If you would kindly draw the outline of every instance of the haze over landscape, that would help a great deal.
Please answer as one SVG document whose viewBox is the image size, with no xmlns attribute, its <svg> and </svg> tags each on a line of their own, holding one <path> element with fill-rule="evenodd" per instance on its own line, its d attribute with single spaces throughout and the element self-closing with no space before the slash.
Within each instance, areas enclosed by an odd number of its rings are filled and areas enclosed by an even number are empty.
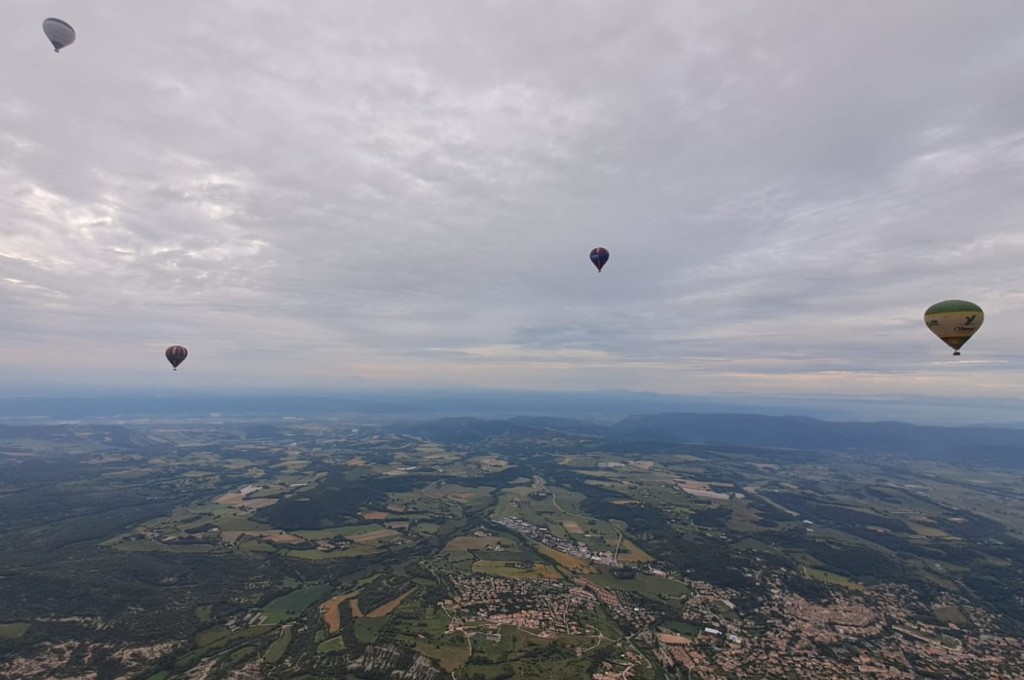
<svg viewBox="0 0 1024 680">
<path fill-rule="evenodd" d="M 40 4 L 15 0 L 4 4 L 0 43 L 7 69 L 0 71 L 0 297 L 0 385 L 11 394 L 116 388 L 314 390 L 461 388 L 548 390 L 630 390 L 692 395 L 1019 398 L 1024 395 L 1018 340 L 1024 333 L 1020 280 L 1024 101 L 1019 34 L 1024 8 L 1012 1 L 989 2 L 984 13 L 965 2 L 770 3 L 568 2 L 307 3 L 299 10 L 287 2 Z M 946 297 L 973 300 L 986 310 L 986 325 L 956 361 L 920 322 L 925 307 Z M 47 48 L 38 28 L 45 13 L 71 21 L 79 40 L 57 55 Z M 176 375 L 160 357 L 175 342 L 192 352 Z M 597 244 L 611 249 L 609 265 L 598 275 L 585 258 Z"/>
</svg>

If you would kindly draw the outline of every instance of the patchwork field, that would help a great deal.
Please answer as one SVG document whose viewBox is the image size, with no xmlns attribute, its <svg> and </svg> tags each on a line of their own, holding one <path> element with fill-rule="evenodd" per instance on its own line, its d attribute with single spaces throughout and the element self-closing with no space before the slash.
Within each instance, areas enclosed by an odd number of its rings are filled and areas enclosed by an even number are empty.
<svg viewBox="0 0 1024 680">
<path fill-rule="evenodd" d="M 7 608 L 0 629 L 3 654 L 25 668 L 51 657 L 57 661 L 19 677 L 231 678 L 236 677 L 393 677 L 411 670 L 469 679 L 611 677 L 653 680 L 667 675 L 645 629 L 658 632 L 686 667 L 709 677 L 712 663 L 743 669 L 776 651 L 798 678 L 801 667 L 784 647 L 816 648 L 816 664 L 841 664 L 850 648 L 869 656 L 881 648 L 919 675 L 973 677 L 956 659 L 1000 659 L 987 664 L 1024 678 L 1000 644 L 1019 638 L 1021 577 L 1021 547 L 1015 533 L 1024 523 L 1020 474 L 885 457 L 868 463 L 860 455 L 635 443 L 595 435 L 543 434 L 550 421 L 516 440 L 513 426 L 465 419 L 415 426 L 452 435 L 442 443 L 390 431 L 389 425 L 236 425 L 127 432 L 119 445 L 75 435 L 74 445 L 56 455 L 35 444 L 0 457 L 0 599 Z M 804 639 L 824 611 L 851 619 L 842 648 L 827 643 L 828 630 Z M 940 669 L 911 666 L 932 658 L 912 645 L 957 648 Z M 705 626 L 725 625 L 745 639 L 740 644 L 700 633 Z M 882 609 L 888 621 L 882 630 L 857 622 Z M 476 428 L 499 433 L 481 440 Z M 581 422 L 581 432 L 605 427 Z"/>
<path fill-rule="evenodd" d="M 539 563 L 530 564 L 510 562 L 485 560 L 478 560 L 472 564 L 472 572 L 509 578 L 524 579 L 540 578 L 555 579 L 561 579 L 562 575 L 555 569 L 547 565 Z"/>
<path fill-rule="evenodd" d="M 339 610 L 339 606 L 343 603 L 358 596 L 358 591 L 354 591 L 349 593 L 333 597 L 322 603 L 320 607 L 321 613 L 328 628 L 331 633 L 336 633 L 340 629 L 341 623 L 341 618 Z"/>
</svg>

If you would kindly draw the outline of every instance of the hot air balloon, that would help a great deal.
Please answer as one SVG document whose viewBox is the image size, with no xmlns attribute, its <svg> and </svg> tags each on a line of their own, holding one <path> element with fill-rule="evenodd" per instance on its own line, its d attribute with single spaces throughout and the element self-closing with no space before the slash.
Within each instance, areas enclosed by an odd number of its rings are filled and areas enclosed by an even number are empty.
<svg viewBox="0 0 1024 680">
<path fill-rule="evenodd" d="M 596 247 L 590 253 L 590 260 L 596 267 L 599 273 L 600 273 L 604 265 L 608 262 L 610 255 L 608 249 L 601 247 Z"/>
<path fill-rule="evenodd" d="M 931 331 L 954 350 L 954 356 L 960 356 L 959 350 L 982 325 L 984 317 L 982 309 L 974 303 L 960 300 L 947 300 L 933 305 L 927 309 L 924 315 L 925 324 Z"/>
<path fill-rule="evenodd" d="M 68 46 L 75 42 L 76 34 L 72 26 L 63 20 L 51 17 L 44 20 L 42 25 L 45 34 L 52 44 L 57 53 L 63 48 Z"/>
<path fill-rule="evenodd" d="M 186 359 L 188 352 L 185 346 L 175 345 L 167 348 L 165 352 L 165 356 L 175 370 Z"/>
</svg>

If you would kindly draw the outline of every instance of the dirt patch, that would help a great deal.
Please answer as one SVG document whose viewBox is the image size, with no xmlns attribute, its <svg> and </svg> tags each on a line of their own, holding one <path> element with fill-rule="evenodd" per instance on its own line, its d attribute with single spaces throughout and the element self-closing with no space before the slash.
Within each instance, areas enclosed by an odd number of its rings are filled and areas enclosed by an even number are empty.
<svg viewBox="0 0 1024 680">
<path fill-rule="evenodd" d="M 366 512 L 362 513 L 363 518 L 370 521 L 385 520 L 390 514 L 386 512 L 374 511 L 376 512 Z"/>
<path fill-rule="evenodd" d="M 731 495 L 737 498 L 743 498 L 743 494 L 739 493 L 729 492 L 714 491 L 712 487 L 732 486 L 711 482 L 707 483 L 694 480 L 681 480 L 676 486 L 681 490 L 695 497 L 712 499 L 717 500 L 730 500 Z"/>
<path fill-rule="evenodd" d="M 369 612 L 366 616 L 372 618 L 387 616 L 392 611 L 407 597 L 416 589 L 414 587 L 399 597 Z"/>
<path fill-rule="evenodd" d="M 305 542 L 305 539 L 279 530 L 266 532 L 264 531 L 227 531 L 221 532 L 220 536 L 222 540 L 228 543 L 234 543 L 238 541 L 241 536 L 252 536 L 265 539 L 272 542 L 291 545 Z"/>
<path fill-rule="evenodd" d="M 562 524 L 566 531 L 573 534 L 583 534 L 584 532 L 577 522 L 573 521 L 563 521 Z"/>
<path fill-rule="evenodd" d="M 471 536 L 460 536 L 452 539 L 444 548 L 442 552 L 467 552 L 471 550 L 481 550 L 493 545 L 500 544 L 509 548 L 510 542 L 494 536 L 483 537 Z"/>
<path fill-rule="evenodd" d="M 361 610 L 358 602 L 358 598 L 354 598 L 349 601 L 351 612 L 354 618 L 358 618 L 363 616 L 363 612 Z"/>
<path fill-rule="evenodd" d="M 247 510 L 256 510 L 262 508 L 268 507 L 277 503 L 279 499 L 271 498 L 257 498 L 246 500 L 238 505 L 236 506 L 240 509 Z"/>
<path fill-rule="evenodd" d="M 341 624 L 339 606 L 343 602 L 350 600 L 358 595 L 358 590 L 354 592 L 332 598 L 321 604 L 320 610 L 327 625 L 331 633 L 337 633 L 340 629 Z"/>
<path fill-rule="evenodd" d="M 362 534 L 350 536 L 349 539 L 360 543 L 365 543 L 397 535 L 397 531 L 390 529 L 383 529 Z"/>
<path fill-rule="evenodd" d="M 536 545 L 535 549 L 542 554 L 550 558 L 563 567 L 579 573 L 599 573 L 598 569 L 582 559 L 563 553 L 544 545 Z"/>
<path fill-rule="evenodd" d="M 687 637 L 673 634 L 662 633 L 658 635 L 659 641 L 665 644 L 672 645 L 688 645 L 693 643 L 692 639 Z"/>
</svg>

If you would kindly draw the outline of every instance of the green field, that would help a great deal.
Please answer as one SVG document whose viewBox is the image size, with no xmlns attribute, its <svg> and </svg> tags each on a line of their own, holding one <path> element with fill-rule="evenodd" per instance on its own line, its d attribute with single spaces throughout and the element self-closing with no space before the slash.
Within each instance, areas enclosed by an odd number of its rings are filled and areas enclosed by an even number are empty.
<svg viewBox="0 0 1024 680">
<path fill-rule="evenodd" d="M 264 623 L 275 624 L 291 620 L 313 605 L 326 599 L 332 590 L 331 585 L 321 584 L 298 589 L 273 600 L 265 606 L 263 610 L 266 616 Z"/>
<path fill-rule="evenodd" d="M 296 535 L 309 540 L 324 540 L 346 535 L 346 531 L 350 531 L 352 527 L 331 527 L 329 528 L 314 530 L 303 530 L 294 532 Z"/>
<path fill-rule="evenodd" d="M 285 655 L 292 640 L 292 629 L 291 625 L 286 625 L 282 627 L 280 636 L 270 646 L 265 653 L 264 658 L 268 663 L 276 663 Z"/>
<path fill-rule="evenodd" d="M 416 640 L 415 649 L 421 654 L 439 661 L 443 669 L 450 673 L 464 666 L 470 657 L 468 642 L 461 635 L 451 636 L 452 640 L 437 644 L 423 640 Z"/>
<path fill-rule="evenodd" d="M 340 636 L 336 637 L 330 638 L 318 644 L 317 649 L 318 653 L 342 652 L 345 648 L 344 639 Z"/>
<path fill-rule="evenodd" d="M 607 588 L 639 593 L 658 599 L 678 599 L 690 594 L 690 588 L 682 583 L 653 575 L 638 573 L 632 579 L 619 579 L 609 573 L 601 573 L 597 574 L 586 574 L 582 577 L 597 585 Z"/>
<path fill-rule="evenodd" d="M 688 623 L 673 621 L 669 621 L 662 624 L 663 627 L 677 634 L 695 637 L 701 632 L 701 627 Z"/>
<path fill-rule="evenodd" d="M 553 568 L 546 564 L 535 561 L 532 566 L 526 567 L 515 566 L 514 561 L 496 561 L 478 560 L 472 564 L 472 572 L 517 579 L 545 578 L 560 579 L 561 575 Z"/>
<path fill-rule="evenodd" d="M 167 544 L 147 539 L 130 541 L 125 541 L 115 544 L 114 549 L 125 552 L 158 552 L 181 553 L 209 553 L 218 550 L 219 546 L 204 543 L 194 544 Z"/>
<path fill-rule="evenodd" d="M 261 636 L 277 628 L 276 625 L 262 624 L 232 631 L 226 628 L 218 627 L 199 632 L 196 637 L 197 644 L 201 647 L 214 649 L 226 647 L 232 642 Z"/>
<path fill-rule="evenodd" d="M 865 590 L 863 585 L 841 575 L 817 568 L 805 567 L 802 570 L 804 574 L 810 578 L 826 583 L 840 586 L 854 590 Z"/>
<path fill-rule="evenodd" d="M 327 551 L 323 551 L 315 549 L 297 550 L 284 550 L 282 553 L 289 557 L 306 560 L 319 561 L 341 559 L 375 554 L 380 551 L 370 545 L 362 544 L 354 544 L 341 549 Z"/>
<path fill-rule="evenodd" d="M 0 625 L 0 640 L 10 640 L 19 638 L 27 632 L 30 627 L 30 623 L 4 623 Z"/>
<path fill-rule="evenodd" d="M 501 641 L 496 643 L 475 639 L 473 646 L 474 653 L 462 670 L 466 677 L 480 677 L 492 680 L 511 677 L 542 678 L 579 678 L 588 677 L 589 661 L 571 656 L 550 656 L 543 653 L 543 649 L 553 644 L 550 639 L 539 638 L 510 626 L 500 626 Z"/>
<path fill-rule="evenodd" d="M 940 606 L 933 608 L 933 612 L 938 619 L 944 622 L 962 626 L 968 623 L 967 619 L 959 608 L 954 606 Z"/>
<path fill-rule="evenodd" d="M 354 620 L 354 630 L 356 638 L 360 643 L 369 644 L 375 641 L 379 632 L 388 624 L 388 617 L 376 617 L 372 618 L 364 616 Z"/>
</svg>

